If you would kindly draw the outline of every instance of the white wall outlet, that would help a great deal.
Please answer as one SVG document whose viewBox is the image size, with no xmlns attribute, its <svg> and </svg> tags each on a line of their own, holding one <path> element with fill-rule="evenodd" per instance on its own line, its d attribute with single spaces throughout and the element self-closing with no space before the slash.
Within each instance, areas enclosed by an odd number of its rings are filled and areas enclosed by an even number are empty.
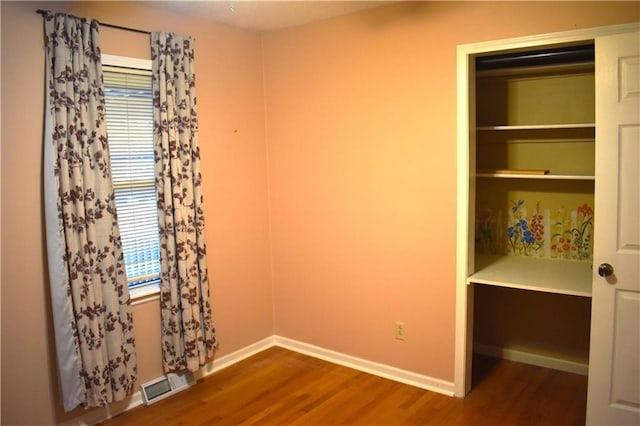
<svg viewBox="0 0 640 426">
<path fill-rule="evenodd" d="M 398 340 L 405 340 L 406 338 L 406 330 L 405 323 L 400 321 L 396 321 L 395 326 L 395 338 Z"/>
</svg>

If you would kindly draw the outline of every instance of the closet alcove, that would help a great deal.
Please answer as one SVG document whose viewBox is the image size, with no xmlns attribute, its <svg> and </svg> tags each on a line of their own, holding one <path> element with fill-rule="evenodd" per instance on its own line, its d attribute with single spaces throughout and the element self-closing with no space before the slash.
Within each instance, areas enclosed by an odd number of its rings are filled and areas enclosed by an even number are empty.
<svg viewBox="0 0 640 426">
<path fill-rule="evenodd" d="M 474 239 L 469 248 L 475 261 L 475 267 L 467 282 L 474 287 L 473 352 L 586 375 L 588 370 L 591 305 L 591 272 L 593 257 L 593 232 L 595 165 L 595 101 L 594 46 L 591 42 L 564 46 L 548 46 L 505 53 L 478 55 L 475 59 L 475 147 L 475 166 L 472 173 L 475 196 L 469 210 L 473 212 Z"/>
</svg>

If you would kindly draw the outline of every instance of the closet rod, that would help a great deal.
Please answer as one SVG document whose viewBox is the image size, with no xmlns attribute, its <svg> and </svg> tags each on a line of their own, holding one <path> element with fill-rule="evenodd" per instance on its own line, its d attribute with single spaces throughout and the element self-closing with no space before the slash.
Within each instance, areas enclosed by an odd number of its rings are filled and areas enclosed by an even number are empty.
<svg viewBox="0 0 640 426">
<path fill-rule="evenodd" d="M 142 34 L 151 35 L 151 33 L 152 32 L 143 30 L 127 27 L 111 24 L 106 23 L 98 21 L 101 26 L 128 31 Z M 47 11 L 39 9 L 35 11 L 37 12 L 37 13 L 43 16 L 47 13 Z"/>
<path fill-rule="evenodd" d="M 590 45 L 577 46 L 558 48 L 553 48 L 531 51 L 525 51 L 485 56 L 478 56 L 476 59 L 476 68 L 479 70 L 488 70 L 514 67 L 531 66 L 590 62 L 594 62 L 594 47 L 591 43 Z"/>
</svg>

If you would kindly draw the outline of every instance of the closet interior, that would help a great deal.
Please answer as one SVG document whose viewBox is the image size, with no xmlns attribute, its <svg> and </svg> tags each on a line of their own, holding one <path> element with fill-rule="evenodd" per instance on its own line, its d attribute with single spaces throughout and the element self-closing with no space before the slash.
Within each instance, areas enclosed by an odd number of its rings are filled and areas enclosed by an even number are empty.
<svg viewBox="0 0 640 426">
<path fill-rule="evenodd" d="M 468 211 L 475 216 L 474 247 L 469 247 L 469 257 L 474 267 L 467 283 L 474 286 L 474 314 L 473 318 L 474 352 L 517 360 L 586 375 L 588 370 L 591 298 L 595 169 L 595 100 L 594 47 L 592 43 L 505 53 L 480 55 L 475 58 L 475 130 L 469 151 L 475 160 L 475 175 L 471 172 L 471 186 L 475 193 L 475 202 Z"/>
</svg>

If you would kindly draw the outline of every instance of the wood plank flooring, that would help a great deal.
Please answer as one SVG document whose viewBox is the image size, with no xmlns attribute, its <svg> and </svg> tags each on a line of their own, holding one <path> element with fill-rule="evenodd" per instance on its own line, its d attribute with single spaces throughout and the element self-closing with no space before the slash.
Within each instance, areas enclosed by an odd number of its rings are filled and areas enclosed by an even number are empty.
<svg viewBox="0 0 640 426">
<path fill-rule="evenodd" d="M 274 347 L 209 376 L 185 391 L 149 406 L 141 406 L 106 421 L 102 425 L 299 425 L 512 425 L 585 425 L 587 377 L 488 357 L 474 358 L 474 386 L 472 392 L 464 399 L 449 397 L 371 375 L 280 348 Z"/>
</svg>

